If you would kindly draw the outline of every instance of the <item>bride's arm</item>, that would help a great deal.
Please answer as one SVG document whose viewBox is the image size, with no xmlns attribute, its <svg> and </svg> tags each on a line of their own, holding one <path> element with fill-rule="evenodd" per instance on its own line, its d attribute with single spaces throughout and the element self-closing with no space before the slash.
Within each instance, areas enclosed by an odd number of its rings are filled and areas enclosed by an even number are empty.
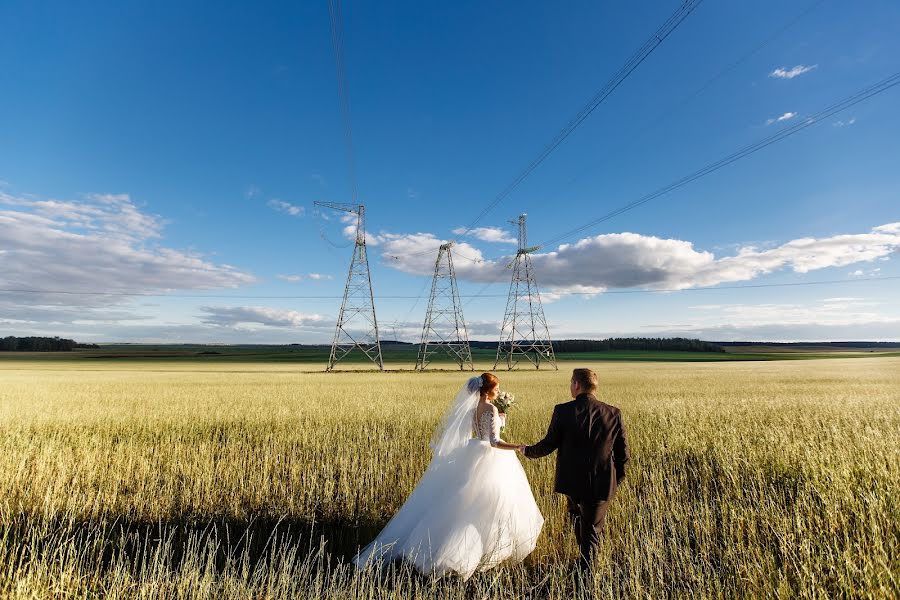
<svg viewBox="0 0 900 600">
<path fill-rule="evenodd" d="M 497 407 L 491 407 L 490 418 L 490 442 L 492 447 L 500 449 L 518 451 L 524 446 L 517 444 L 511 444 L 506 442 L 500 438 L 500 419 Z"/>
</svg>

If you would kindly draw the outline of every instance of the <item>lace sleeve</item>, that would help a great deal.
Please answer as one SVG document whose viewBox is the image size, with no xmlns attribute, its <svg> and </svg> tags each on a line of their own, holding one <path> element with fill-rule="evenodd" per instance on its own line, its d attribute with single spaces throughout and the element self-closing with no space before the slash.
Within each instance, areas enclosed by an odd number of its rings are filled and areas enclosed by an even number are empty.
<svg viewBox="0 0 900 600">
<path fill-rule="evenodd" d="M 486 411 L 485 415 L 489 415 L 490 420 L 488 429 L 489 433 L 489 439 L 491 446 L 496 447 L 498 443 L 502 441 L 500 434 L 501 421 L 497 408 L 492 406 L 490 411 Z"/>
</svg>

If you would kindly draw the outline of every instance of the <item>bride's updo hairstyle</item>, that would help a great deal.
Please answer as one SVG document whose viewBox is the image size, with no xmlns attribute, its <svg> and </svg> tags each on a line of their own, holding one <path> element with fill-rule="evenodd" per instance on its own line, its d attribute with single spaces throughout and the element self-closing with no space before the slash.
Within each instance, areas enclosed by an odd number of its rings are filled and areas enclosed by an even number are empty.
<svg viewBox="0 0 900 600">
<path fill-rule="evenodd" d="M 481 375 L 480 397 L 483 399 L 493 390 L 499 386 L 499 380 L 493 373 L 486 372 Z"/>
</svg>

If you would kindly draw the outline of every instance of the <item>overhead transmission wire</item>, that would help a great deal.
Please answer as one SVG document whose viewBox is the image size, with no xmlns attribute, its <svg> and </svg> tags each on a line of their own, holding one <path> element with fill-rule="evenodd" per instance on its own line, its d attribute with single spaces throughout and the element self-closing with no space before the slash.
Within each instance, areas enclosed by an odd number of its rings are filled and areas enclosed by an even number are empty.
<svg viewBox="0 0 900 600">
<path fill-rule="evenodd" d="M 593 291 L 566 291 L 565 295 L 577 295 L 590 296 L 614 294 L 652 294 L 682 292 L 769 288 L 851 284 L 900 280 L 900 276 L 885 276 L 848 279 L 837 279 L 813 281 L 719 286 L 704 286 L 681 288 L 659 288 L 606 290 L 601 292 Z M 85 292 L 66 290 L 47 290 L 0 288 L 0 293 L 19 293 L 97 296 L 186 298 L 199 299 L 294 299 L 327 300 L 342 299 L 341 295 L 241 295 L 205 294 L 201 295 L 187 294 L 165 294 L 145 292 Z M 413 299 L 413 295 L 376 295 L 375 299 Z M 463 298 L 486 297 L 505 298 L 508 294 L 497 294 L 475 295 L 459 294 Z"/>
<path fill-rule="evenodd" d="M 682 109 L 708 89 L 721 78 L 742 64 L 770 44 L 782 34 L 820 6 L 826 0 L 815 0 L 801 12 L 783 24 L 742 56 L 726 65 L 693 91 L 649 122 L 628 140 L 632 146 L 644 137 L 674 113 Z M 593 166 L 583 170 L 567 181 L 564 185 L 570 185 L 579 179 L 586 173 L 593 170 Z"/>
<path fill-rule="evenodd" d="M 845 98 L 794 124 L 783 128 L 775 133 L 711 163 L 692 173 L 668 184 L 634 201 L 624 205 L 596 219 L 546 240 L 539 245 L 543 247 L 557 243 L 590 229 L 613 218 L 667 194 L 769 146 L 785 139 L 817 123 L 900 84 L 900 71 Z"/>
<path fill-rule="evenodd" d="M 785 127 L 771 135 L 713 162 L 698 170 L 637 199 L 583 225 L 557 235 L 537 245 L 540 249 L 563 241 L 588 230 L 690 183 L 797 133 L 855 105 L 890 89 L 900 84 L 900 71 L 867 87 L 844 99 L 829 106 L 793 125 Z M 478 297 L 490 297 L 482 293 L 475 293 L 467 303 Z M 484 286 L 481 291 L 499 281 L 499 277 Z"/>
<path fill-rule="evenodd" d="M 558 147 L 593 113 L 596 108 L 618 88 L 627 78 L 694 10 L 703 0 L 685 0 L 647 40 L 637 49 L 625 63 L 572 119 L 557 133 L 543 149 L 505 188 L 491 200 L 465 228 L 450 241 L 454 242 L 469 232 L 502 201 L 507 197 Z M 406 257 L 434 252 L 437 248 L 405 254 Z"/>
<path fill-rule="evenodd" d="M 335 58 L 336 74 L 339 95 L 340 111 L 343 119 L 348 168 L 348 172 L 351 189 L 351 198 L 354 203 L 358 203 L 358 190 L 353 143 L 352 124 L 351 125 L 349 93 L 347 89 L 343 50 L 343 28 L 341 4 L 340 0 L 328 0 L 332 44 Z"/>
<path fill-rule="evenodd" d="M 821 5 L 826 0 L 815 0 L 800 13 L 782 25 L 747 52 L 721 69 L 692 92 L 686 96 L 679 102 L 669 109 L 663 112 L 639 131 L 636 135 L 631 138 L 632 143 L 643 137 L 671 115 L 685 106 L 700 95 L 725 75 L 739 66 L 768 45 L 806 16 Z M 497 283 L 503 278 L 502 271 L 500 276 L 487 283 L 480 288 L 479 293 L 484 292 L 488 288 Z M 565 185 L 569 185 L 578 179 L 586 172 L 586 169 L 568 181 Z M 485 259 L 474 260 L 467 257 L 463 257 L 475 263 L 484 262 Z M 478 294 L 466 302 L 464 306 L 468 305 Z"/>
<path fill-rule="evenodd" d="M 892 88 L 900 84 L 900 71 L 877 82 L 797 123 L 745 147 L 690 174 L 586 224 L 558 235 L 543 242 L 541 247 L 562 241 L 677 189 L 775 143 L 783 140 L 829 117 Z M 134 292 L 85 292 L 66 290 L 53 290 L 0 288 L 1 293 L 14 293 L 130 297 L 213 298 L 252 299 L 335 299 L 343 296 L 315 295 L 290 295 L 278 296 L 256 295 L 213 295 L 169 294 Z M 765 284 L 646 290 L 606 290 L 604 294 L 646 293 L 747 288 L 781 287 L 830 284 L 843 284 L 870 281 L 900 280 L 900 276 L 885 277 L 776 284 Z M 414 296 L 402 295 L 376 296 L 383 299 L 410 299 Z M 460 296 L 472 299 L 479 297 L 502 297 L 507 295 L 488 295 L 480 294 Z M 570 295 L 595 295 L 595 292 L 566 292 Z"/>
<path fill-rule="evenodd" d="M 632 137 L 632 141 L 638 139 L 657 126 L 663 121 L 695 99 L 725 75 L 739 66 L 770 44 L 782 34 L 820 6 L 826 0 L 815 0 L 802 11 L 779 27 L 747 52 L 721 69 L 697 88 L 672 107 L 662 113 L 645 127 L 640 130 L 637 135 Z M 484 262 L 485 258 L 475 259 L 455 251 L 454 255 L 459 256 L 474 263 Z M 566 184 L 571 184 L 580 177 L 583 173 L 571 179 Z M 431 251 L 419 251 L 405 256 L 412 256 Z M 395 259 L 400 258 L 393 255 Z"/>
</svg>

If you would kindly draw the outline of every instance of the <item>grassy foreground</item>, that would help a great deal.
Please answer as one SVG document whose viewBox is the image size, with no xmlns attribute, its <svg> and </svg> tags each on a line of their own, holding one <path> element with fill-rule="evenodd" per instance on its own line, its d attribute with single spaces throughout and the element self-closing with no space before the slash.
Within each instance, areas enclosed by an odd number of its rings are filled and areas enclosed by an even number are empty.
<svg viewBox="0 0 900 600">
<path fill-rule="evenodd" d="M 298 364 L 224 363 L 64 363 L 17 361 L 0 363 L 0 596 L 12 598 L 72 597 L 211 598 L 571 598 L 573 590 L 568 571 L 576 552 L 560 499 L 551 492 L 553 461 L 522 459 L 546 522 L 538 548 L 525 564 L 481 573 L 465 584 L 452 578 L 435 581 L 399 567 L 385 573 L 356 574 L 346 561 L 383 526 L 411 490 L 428 461 L 427 441 L 445 406 L 466 378 L 458 373 L 320 373 Z M 596 364 L 602 383 L 601 397 L 623 409 L 633 454 L 628 480 L 612 508 L 601 553 L 597 593 L 610 598 L 698 597 L 889 598 L 900 594 L 900 358 L 882 358 L 775 362 Z M 499 372 L 503 387 L 516 394 L 521 404 L 504 436 L 511 441 L 534 442 L 543 435 L 553 404 L 566 400 L 568 370 Z"/>
</svg>

